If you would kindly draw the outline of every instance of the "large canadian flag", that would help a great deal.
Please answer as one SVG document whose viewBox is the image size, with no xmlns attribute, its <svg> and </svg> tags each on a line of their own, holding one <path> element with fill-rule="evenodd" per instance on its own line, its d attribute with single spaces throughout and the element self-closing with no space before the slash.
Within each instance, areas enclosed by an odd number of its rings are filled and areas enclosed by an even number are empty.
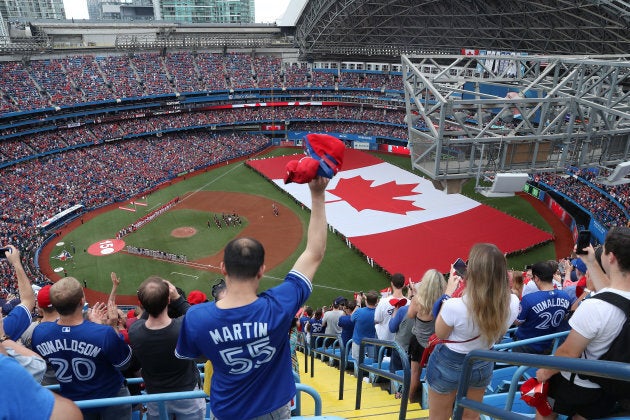
<svg viewBox="0 0 630 420">
<path fill-rule="evenodd" d="M 504 253 L 515 252 L 552 239 L 551 235 L 528 224 L 475 201 L 460 194 L 448 194 L 436 189 L 430 181 L 385 162 L 369 154 L 348 148 L 345 154 L 342 170 L 329 183 L 326 194 L 326 211 L 329 224 L 371 260 L 391 273 L 399 272 L 417 282 L 427 269 L 434 268 L 448 273 L 451 263 L 460 257 L 466 260 L 470 248 L 474 243 L 483 242 L 495 243 Z M 310 206 L 310 193 L 307 185 L 283 183 L 286 163 L 301 156 L 284 156 L 275 158 L 248 161 L 249 165 L 267 177 L 305 206 Z"/>
</svg>

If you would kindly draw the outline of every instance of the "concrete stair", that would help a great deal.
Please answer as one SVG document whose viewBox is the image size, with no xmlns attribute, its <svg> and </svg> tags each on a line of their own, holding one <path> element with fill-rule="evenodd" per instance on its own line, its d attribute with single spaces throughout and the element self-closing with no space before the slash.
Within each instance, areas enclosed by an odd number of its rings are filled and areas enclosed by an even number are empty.
<svg viewBox="0 0 630 420">
<path fill-rule="evenodd" d="M 309 373 L 304 373 L 303 358 L 300 358 L 300 378 L 301 382 L 310 386 L 317 390 L 322 398 L 322 416 L 334 416 L 349 419 L 359 419 L 394 420 L 399 418 L 401 400 L 389 393 L 389 382 L 386 381 L 374 384 L 365 382 L 362 383 L 361 409 L 355 410 L 357 379 L 349 371 L 345 374 L 343 400 L 339 400 L 339 371 L 337 367 L 332 367 L 318 359 L 315 360 L 314 377 L 310 377 L 310 359 L 309 363 Z M 407 405 L 406 419 L 423 419 L 428 418 L 428 410 L 421 410 L 419 403 Z M 301 416 L 314 415 L 314 404 L 312 398 L 307 395 L 302 396 Z"/>
</svg>

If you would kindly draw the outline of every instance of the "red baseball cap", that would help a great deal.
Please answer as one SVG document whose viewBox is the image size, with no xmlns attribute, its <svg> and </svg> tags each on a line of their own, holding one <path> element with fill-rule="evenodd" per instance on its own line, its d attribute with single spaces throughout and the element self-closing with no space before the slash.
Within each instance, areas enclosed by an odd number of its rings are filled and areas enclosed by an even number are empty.
<svg viewBox="0 0 630 420">
<path fill-rule="evenodd" d="M 305 156 L 299 160 L 292 160 L 287 163 L 286 167 L 286 171 L 284 179 L 284 183 L 287 184 L 293 182 L 300 184 L 308 183 L 317 176 L 317 173 L 320 166 L 318 161 L 310 157 Z"/>
<path fill-rule="evenodd" d="M 39 290 L 37 294 L 37 303 L 39 307 L 43 308 L 47 308 L 52 307 L 52 304 L 50 298 L 50 291 L 51 285 L 46 285 Z"/>
<path fill-rule="evenodd" d="M 549 416 L 553 411 L 551 406 L 547 399 L 548 389 L 548 382 L 540 382 L 535 378 L 530 378 L 521 385 L 521 399 L 527 404 L 533 407 L 543 416 Z"/>
<path fill-rule="evenodd" d="M 203 303 L 207 301 L 207 297 L 206 294 L 198 290 L 194 290 L 189 293 L 187 300 L 189 304 L 193 305 Z"/>
<path fill-rule="evenodd" d="M 323 177 L 332 178 L 340 169 L 342 165 L 345 149 L 345 145 L 342 141 L 335 137 L 327 134 L 312 133 L 304 136 L 304 145 L 307 155 L 313 158 L 319 162 L 318 174 Z"/>
</svg>

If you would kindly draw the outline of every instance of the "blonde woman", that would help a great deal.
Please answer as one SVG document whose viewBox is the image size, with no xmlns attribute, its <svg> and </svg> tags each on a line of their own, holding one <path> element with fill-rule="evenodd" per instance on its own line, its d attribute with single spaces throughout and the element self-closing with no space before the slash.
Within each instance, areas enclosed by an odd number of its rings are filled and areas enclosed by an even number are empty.
<svg viewBox="0 0 630 420">
<path fill-rule="evenodd" d="M 411 380 L 409 396 L 409 401 L 413 403 L 418 401 L 421 369 L 420 362 L 424 349 L 428 344 L 428 339 L 435 331 L 435 320 L 432 314 L 432 308 L 434 304 L 444 292 L 446 285 L 444 277 L 438 270 L 430 269 L 423 276 L 420 282 L 416 286 L 415 295 L 410 304 L 407 317 L 413 319 L 412 334 L 409 345 L 409 353 L 411 364 Z"/>
<path fill-rule="evenodd" d="M 438 337 L 452 342 L 437 345 L 428 361 L 426 378 L 429 389 L 429 419 L 434 420 L 448 420 L 451 415 L 465 355 L 474 349 L 488 349 L 501 338 L 517 317 L 519 308 L 519 300 L 510 290 L 507 275 L 507 266 L 504 254 L 493 244 L 481 243 L 473 246 L 469 255 L 466 279 L 466 287 L 461 298 L 451 298 L 444 301 L 435 322 L 435 330 Z M 470 400 L 481 401 L 486 387 L 491 380 L 493 363 L 485 361 L 474 361 L 467 396 Z M 479 419 L 479 413 L 465 409 L 463 419 Z"/>
</svg>

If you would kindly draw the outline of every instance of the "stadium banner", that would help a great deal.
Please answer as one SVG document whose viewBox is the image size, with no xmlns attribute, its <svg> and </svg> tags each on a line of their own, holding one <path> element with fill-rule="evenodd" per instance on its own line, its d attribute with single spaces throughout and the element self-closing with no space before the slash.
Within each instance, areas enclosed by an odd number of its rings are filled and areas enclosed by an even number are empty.
<svg viewBox="0 0 630 420">
<path fill-rule="evenodd" d="M 338 138 L 342 140 L 352 141 L 356 141 L 372 143 L 376 143 L 376 137 L 372 136 L 361 135 L 353 134 L 340 133 L 336 132 L 327 132 L 325 133 Z M 289 139 L 295 139 L 293 140 L 301 139 L 306 135 L 311 133 L 311 131 L 290 131 L 287 135 Z"/>
<path fill-rule="evenodd" d="M 45 228 L 52 225 L 66 217 L 76 212 L 84 207 L 82 204 L 78 204 L 71 207 L 56 214 L 43 222 L 36 227 L 39 228 Z"/>
<path fill-rule="evenodd" d="M 553 238 L 550 234 L 460 194 L 448 194 L 435 188 L 431 181 L 383 161 L 377 157 L 358 150 L 346 149 L 342 169 L 328 184 L 326 195 L 326 211 L 329 224 L 372 262 L 390 273 L 399 272 L 418 281 L 427 269 L 435 268 L 448 273 L 451 263 L 459 257 L 465 258 L 473 244 L 479 242 L 495 243 L 504 253 L 520 252 Z M 293 183 L 285 184 L 283 180 L 286 164 L 296 156 L 283 156 L 274 158 L 253 160 L 246 162 L 308 208 L 311 204 L 308 186 Z"/>
<path fill-rule="evenodd" d="M 338 101 L 275 101 L 273 102 L 259 102 L 236 104 L 227 104 L 207 106 L 201 108 L 201 110 L 213 110 L 232 109 L 245 108 L 268 107 L 278 107 L 301 106 L 349 106 L 356 107 L 357 103 Z"/>
<path fill-rule="evenodd" d="M 595 237 L 599 243 L 603 244 L 608 231 L 609 230 L 598 221 L 593 218 L 591 218 L 589 225 L 589 229 L 591 233 L 592 237 Z"/>
<path fill-rule="evenodd" d="M 353 141 L 352 146 L 354 149 L 361 150 L 370 150 L 370 143 L 368 142 L 357 141 Z"/>
<path fill-rule="evenodd" d="M 541 194 L 541 201 L 569 228 L 576 232 L 575 226 L 576 224 L 574 219 L 569 212 L 568 212 L 557 202 L 548 194 Z M 575 238 L 573 239 L 577 239 L 577 234 L 574 234 Z"/>
<path fill-rule="evenodd" d="M 265 124 L 261 126 L 261 130 L 268 131 L 280 131 L 285 130 L 285 128 L 284 124 Z"/>
</svg>

